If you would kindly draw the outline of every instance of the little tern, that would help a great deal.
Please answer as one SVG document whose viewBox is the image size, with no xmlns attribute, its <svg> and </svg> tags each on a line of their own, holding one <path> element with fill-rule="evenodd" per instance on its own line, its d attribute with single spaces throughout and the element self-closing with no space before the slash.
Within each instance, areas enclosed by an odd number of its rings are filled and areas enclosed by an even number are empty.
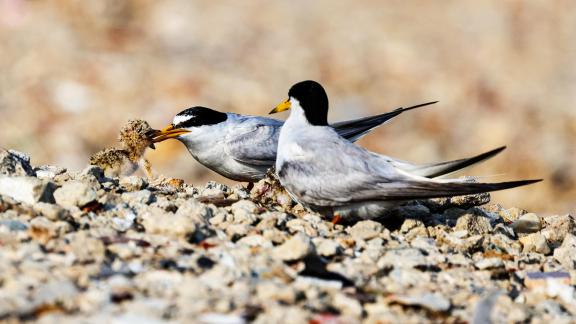
<svg viewBox="0 0 576 324">
<path fill-rule="evenodd" d="M 267 170 L 273 167 L 276 159 L 277 146 L 279 134 L 284 122 L 273 118 L 220 112 L 209 108 L 197 106 L 182 111 L 175 116 L 171 124 L 164 128 L 150 133 L 150 140 L 155 143 L 174 138 L 183 143 L 194 158 L 204 166 L 227 178 L 238 181 L 255 182 L 265 177 Z M 411 107 L 401 108 L 378 115 L 346 121 L 338 122 L 330 125 L 339 135 L 352 142 L 356 141 L 377 127 L 406 111 L 433 104 L 437 102 L 428 102 Z"/>
<path fill-rule="evenodd" d="M 290 109 L 290 114 L 280 132 L 275 167 L 280 182 L 295 200 L 307 208 L 325 215 L 345 219 L 364 219 L 385 216 L 388 209 L 401 203 L 412 200 L 473 194 L 507 189 L 530 184 L 542 180 L 525 180 L 495 183 L 473 183 L 458 179 L 430 179 L 465 167 L 494 155 L 504 148 L 500 148 L 473 158 L 437 164 L 418 165 L 371 152 L 344 139 L 327 123 L 328 105 L 328 97 L 323 87 L 315 81 L 303 81 L 292 86 L 288 94 L 288 98 L 270 112 L 274 113 Z"/>
</svg>

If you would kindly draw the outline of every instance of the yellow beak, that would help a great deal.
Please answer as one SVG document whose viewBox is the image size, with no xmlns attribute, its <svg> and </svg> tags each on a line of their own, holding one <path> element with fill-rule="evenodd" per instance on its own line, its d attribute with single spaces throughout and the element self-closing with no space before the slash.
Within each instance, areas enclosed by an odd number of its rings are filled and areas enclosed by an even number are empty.
<svg viewBox="0 0 576 324">
<path fill-rule="evenodd" d="M 291 108 L 291 104 L 290 99 L 288 99 L 283 102 L 277 105 L 269 114 L 279 113 L 280 112 L 285 111 Z"/>
<path fill-rule="evenodd" d="M 173 138 L 175 138 L 179 136 L 191 132 L 185 129 L 176 128 L 175 129 L 173 125 L 168 125 L 168 126 L 164 128 L 161 130 L 156 130 L 150 133 L 149 138 L 153 143 L 161 142 L 168 139 Z"/>
</svg>

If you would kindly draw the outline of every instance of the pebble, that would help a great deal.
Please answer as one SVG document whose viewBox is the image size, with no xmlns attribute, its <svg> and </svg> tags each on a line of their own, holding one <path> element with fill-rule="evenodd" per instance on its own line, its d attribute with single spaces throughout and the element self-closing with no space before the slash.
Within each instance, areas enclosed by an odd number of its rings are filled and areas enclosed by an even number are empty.
<svg viewBox="0 0 576 324">
<path fill-rule="evenodd" d="M 65 183 L 62 187 L 58 188 L 54 193 L 54 197 L 57 203 L 60 205 L 68 208 L 78 206 L 76 207 L 81 207 L 86 205 L 91 202 L 97 200 L 97 195 L 96 191 L 89 184 L 79 181 L 71 181 Z"/>
<path fill-rule="evenodd" d="M 89 167 L 79 172 L 44 166 L 31 169 L 37 174 L 26 174 L 25 178 L 57 188 L 50 202 L 37 198 L 26 204 L 2 193 L 0 197 L 0 267 L 2 286 L 0 290 L 0 318 L 5 321 L 70 322 L 86 321 L 191 322 L 199 321 L 268 323 L 273 322 L 354 323 L 386 320 L 392 322 L 464 322 L 483 317 L 498 322 L 542 322 L 555 320 L 568 322 L 575 316 L 576 238 L 574 217 L 570 215 L 538 216 L 519 209 L 503 209 L 497 205 L 475 206 L 486 202 L 487 196 L 470 196 L 409 203 L 396 209 L 394 218 L 333 225 L 330 221 L 297 205 L 287 195 L 285 203 L 279 203 L 285 192 L 272 177 L 260 181 L 250 193 L 241 184 L 230 187 L 212 182 L 201 188 L 167 178 L 148 182 L 141 177 L 106 178 L 99 167 Z M 29 165 L 29 158 L 0 153 L 0 157 L 21 165 Z M 217 195 L 222 201 L 206 200 L 200 195 Z M 3 174 L 2 178 L 22 178 L 22 174 Z M 476 304 L 483 313 L 490 313 L 488 317 L 476 316 Z M 496 292 L 497 303 L 490 300 L 491 292 Z M 501 291 L 514 291 L 513 299 Z"/>
<path fill-rule="evenodd" d="M 366 220 L 356 223 L 346 231 L 355 239 L 358 240 L 368 240 L 372 238 L 377 237 L 382 232 L 383 228 L 382 224 L 371 220 Z"/>
<path fill-rule="evenodd" d="M 567 234 L 564 239 L 563 243 L 559 248 L 555 249 L 553 255 L 556 260 L 561 263 L 563 267 L 567 270 L 572 270 L 576 269 L 576 236 L 571 234 Z"/>
<path fill-rule="evenodd" d="M 292 261 L 299 260 L 303 258 L 310 253 L 314 252 L 314 247 L 311 242 L 310 238 L 304 234 L 300 233 L 297 233 L 281 245 L 273 249 L 273 256 L 281 260 L 286 261 Z"/>
<path fill-rule="evenodd" d="M 521 216 L 515 221 L 510 225 L 516 233 L 532 233 L 540 231 L 541 227 L 541 220 L 536 214 L 532 213 L 528 213 Z"/>
<path fill-rule="evenodd" d="M 30 165 L 30 157 L 24 153 L 12 150 L 6 150 L 0 147 L 0 176 L 19 176 L 23 177 L 28 176 L 34 176 L 35 172 Z"/>
<path fill-rule="evenodd" d="M 36 176 L 40 179 L 52 180 L 57 176 L 62 174 L 66 172 L 66 169 L 61 167 L 49 165 L 43 165 L 34 169 Z"/>
<path fill-rule="evenodd" d="M 29 204 L 33 204 L 37 202 L 54 202 L 54 186 L 52 183 L 41 180 L 34 177 L 28 177 L 24 176 L 12 177 L 0 176 L 0 195 L 4 195 L 20 202 L 23 202 Z"/>
<path fill-rule="evenodd" d="M 416 295 L 409 296 L 405 296 L 399 295 L 392 297 L 390 301 L 404 305 L 413 306 L 417 306 L 422 307 L 434 312 L 445 312 L 450 308 L 451 304 L 449 300 L 442 296 L 438 294 L 424 292 L 424 293 Z"/>
<path fill-rule="evenodd" d="M 523 244 L 523 253 L 534 252 L 539 253 L 544 255 L 549 254 L 551 250 L 547 242 L 545 237 L 540 233 L 533 233 L 522 237 L 518 240 Z"/>
<path fill-rule="evenodd" d="M 499 258 L 486 258 L 479 260 L 474 264 L 477 269 L 482 270 L 492 269 L 503 268 L 504 266 L 504 262 Z"/>
<path fill-rule="evenodd" d="M 130 191 L 136 191 L 144 189 L 148 184 L 146 180 L 144 178 L 136 176 L 125 176 L 120 178 L 119 183 L 121 187 L 125 190 Z"/>
<path fill-rule="evenodd" d="M 339 243 L 337 241 L 326 239 L 321 239 L 315 240 L 315 244 L 317 253 L 322 256 L 329 257 L 331 257 L 335 255 L 339 252 L 341 248 Z"/>
<path fill-rule="evenodd" d="M 486 217 L 484 213 L 480 213 L 476 211 L 468 212 L 458 218 L 456 225 L 454 228 L 456 231 L 461 230 L 466 230 L 470 235 L 485 234 L 490 233 L 492 230 L 490 219 Z"/>
</svg>

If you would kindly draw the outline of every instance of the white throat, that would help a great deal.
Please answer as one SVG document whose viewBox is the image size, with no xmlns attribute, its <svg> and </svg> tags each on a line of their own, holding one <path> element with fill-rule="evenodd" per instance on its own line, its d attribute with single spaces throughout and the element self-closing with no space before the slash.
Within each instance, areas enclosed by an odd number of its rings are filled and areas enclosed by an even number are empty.
<svg viewBox="0 0 576 324">
<path fill-rule="evenodd" d="M 292 97 L 290 97 L 291 106 L 290 110 L 290 114 L 284 126 L 289 125 L 301 126 L 306 125 L 310 126 L 311 125 L 307 119 L 305 115 L 305 113 L 298 100 Z"/>
</svg>

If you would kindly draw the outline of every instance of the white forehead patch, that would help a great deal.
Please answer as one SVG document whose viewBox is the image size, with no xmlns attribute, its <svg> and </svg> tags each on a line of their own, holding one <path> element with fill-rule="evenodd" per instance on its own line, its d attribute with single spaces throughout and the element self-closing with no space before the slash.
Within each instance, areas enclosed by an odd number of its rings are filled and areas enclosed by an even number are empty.
<svg viewBox="0 0 576 324">
<path fill-rule="evenodd" d="M 177 125 L 181 123 L 190 119 L 192 117 L 188 115 L 178 115 L 174 117 L 173 122 L 174 125 Z"/>
</svg>

